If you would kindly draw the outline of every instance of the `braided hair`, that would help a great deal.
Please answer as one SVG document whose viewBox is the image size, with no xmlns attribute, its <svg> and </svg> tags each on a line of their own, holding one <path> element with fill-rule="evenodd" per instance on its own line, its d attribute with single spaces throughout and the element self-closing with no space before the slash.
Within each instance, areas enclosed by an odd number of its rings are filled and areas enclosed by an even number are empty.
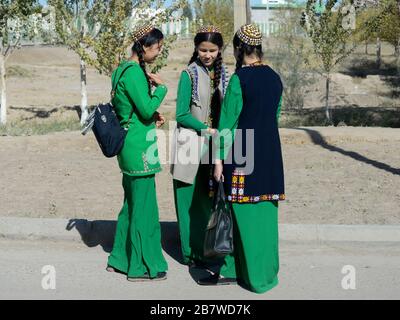
<svg viewBox="0 0 400 320">
<path fill-rule="evenodd" d="M 221 98 L 222 94 L 219 88 L 220 83 L 222 74 L 223 64 L 223 60 L 221 50 L 224 44 L 222 35 L 220 33 L 212 32 L 202 32 L 195 35 L 194 41 L 195 49 L 191 58 L 188 65 L 199 59 L 198 50 L 198 46 L 203 42 L 210 42 L 218 46 L 219 50 L 220 50 L 214 62 L 214 73 L 213 86 L 214 92 L 211 99 L 211 110 L 212 124 L 212 128 L 217 128 L 219 120 L 221 108 Z"/>
<path fill-rule="evenodd" d="M 245 55 L 250 56 L 248 55 L 254 54 L 261 60 L 263 56 L 262 45 L 254 46 L 252 46 L 241 41 L 239 37 L 238 37 L 236 33 L 233 40 L 233 45 L 234 49 L 236 52 L 236 67 L 235 71 L 237 72 L 242 67 Z"/>
<path fill-rule="evenodd" d="M 163 34 L 159 29 L 155 28 L 153 30 L 141 38 L 133 44 L 132 48 L 132 52 L 137 54 L 139 60 L 139 64 L 143 71 L 147 80 L 148 86 L 148 92 L 150 96 L 151 94 L 151 83 L 148 75 L 146 71 L 146 64 L 144 60 L 144 47 L 149 47 L 160 42 L 164 38 Z"/>
</svg>

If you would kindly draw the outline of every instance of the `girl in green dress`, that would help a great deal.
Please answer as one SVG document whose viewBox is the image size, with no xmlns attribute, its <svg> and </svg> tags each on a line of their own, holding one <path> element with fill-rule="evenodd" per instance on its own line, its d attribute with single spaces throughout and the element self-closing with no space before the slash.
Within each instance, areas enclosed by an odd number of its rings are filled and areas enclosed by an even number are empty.
<svg viewBox="0 0 400 320">
<path fill-rule="evenodd" d="M 212 158 L 210 144 L 210 136 L 215 135 L 218 124 L 222 99 L 225 93 L 228 81 L 228 72 L 222 61 L 223 38 L 218 28 L 211 26 L 205 26 L 198 31 L 194 39 L 195 50 L 186 70 L 182 72 L 178 88 L 176 111 L 177 127 L 174 134 L 173 156 L 171 170 L 173 177 L 174 200 L 179 228 L 183 261 L 186 265 L 205 263 L 203 253 L 204 231 L 208 222 L 211 210 L 212 194 Z M 184 159 L 188 151 L 191 157 L 190 161 Z"/>
<path fill-rule="evenodd" d="M 163 42 L 163 33 L 149 24 L 135 30 L 133 34 L 134 43 L 132 49 L 132 55 L 128 60 L 121 63 L 112 74 L 112 84 L 118 83 L 112 101 L 121 126 L 127 127 L 128 131 L 123 148 L 118 156 L 118 163 L 123 175 L 122 182 L 124 193 L 124 203 L 119 214 L 113 248 L 108 260 L 107 271 L 114 271 L 126 274 L 129 281 L 161 280 L 166 279 L 167 263 L 162 253 L 159 217 L 155 186 L 155 173 L 161 171 L 157 150 L 148 155 L 150 145 L 153 152 L 155 142 L 147 138 L 148 133 L 155 130 L 156 126 L 161 126 L 166 119 L 156 112 L 166 95 L 167 89 L 158 75 L 146 73 L 146 64 L 153 62 L 160 53 Z M 152 86 L 156 87 L 152 93 Z"/>
<path fill-rule="evenodd" d="M 283 87 L 279 75 L 269 66 L 262 63 L 262 36 L 257 27 L 253 25 L 246 25 L 241 27 L 235 35 L 233 43 L 235 57 L 237 61 L 235 74 L 231 78 L 222 107 L 219 129 L 221 139 L 220 152 L 215 164 L 214 174 L 216 181 L 223 180 L 231 206 L 234 223 L 234 252 L 226 257 L 221 269 L 209 277 L 198 281 L 202 285 L 230 284 L 236 280 L 253 292 L 263 293 L 278 285 L 279 258 L 278 249 L 278 201 L 285 199 L 282 155 L 278 127 L 278 121 Z M 245 154 L 245 162 L 236 159 L 238 155 Z"/>
</svg>

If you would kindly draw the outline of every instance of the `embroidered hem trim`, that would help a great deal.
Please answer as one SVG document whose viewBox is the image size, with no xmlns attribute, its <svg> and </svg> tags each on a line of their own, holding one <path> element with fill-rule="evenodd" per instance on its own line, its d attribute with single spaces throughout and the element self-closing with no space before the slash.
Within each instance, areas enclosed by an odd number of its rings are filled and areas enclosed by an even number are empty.
<svg viewBox="0 0 400 320">
<path fill-rule="evenodd" d="M 140 174 L 156 172 L 161 171 L 161 167 L 159 167 L 157 168 L 150 169 L 144 170 L 130 170 L 132 171 L 125 170 L 121 170 L 122 173 L 131 174 Z"/>
<path fill-rule="evenodd" d="M 285 200 L 285 194 L 265 194 L 267 195 L 253 196 L 244 196 L 232 195 L 228 195 L 228 201 L 234 202 L 237 203 L 255 203 L 263 201 L 280 201 Z"/>
<path fill-rule="evenodd" d="M 240 203 L 256 203 L 262 201 L 272 201 L 285 200 L 285 194 L 267 194 L 259 195 L 255 196 L 245 195 L 245 175 L 242 170 L 236 168 L 232 174 L 231 190 L 231 194 L 227 196 L 228 201 Z"/>
</svg>

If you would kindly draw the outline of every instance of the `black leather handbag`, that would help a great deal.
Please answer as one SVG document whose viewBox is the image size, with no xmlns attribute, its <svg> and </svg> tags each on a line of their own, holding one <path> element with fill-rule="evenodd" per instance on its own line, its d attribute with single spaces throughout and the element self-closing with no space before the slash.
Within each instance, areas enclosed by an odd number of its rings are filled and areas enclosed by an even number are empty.
<svg viewBox="0 0 400 320">
<path fill-rule="evenodd" d="M 218 186 L 218 190 L 214 198 L 214 207 L 205 233 L 204 250 L 204 256 L 210 258 L 219 258 L 224 256 L 233 252 L 233 221 L 231 211 L 231 207 L 225 196 L 223 182 L 219 180 Z"/>
<path fill-rule="evenodd" d="M 133 107 L 130 114 L 127 125 L 128 126 L 122 128 L 113 107 L 111 100 L 108 104 L 99 104 L 89 116 L 86 122 L 86 127 L 82 130 L 82 134 L 86 134 L 91 128 L 104 155 L 109 158 L 118 155 L 123 147 L 130 123 L 133 112 Z M 114 85 L 111 92 L 111 99 L 114 97 L 115 91 L 119 81 L 122 76 L 127 69 L 133 65 L 130 65 L 123 69 Z"/>
</svg>

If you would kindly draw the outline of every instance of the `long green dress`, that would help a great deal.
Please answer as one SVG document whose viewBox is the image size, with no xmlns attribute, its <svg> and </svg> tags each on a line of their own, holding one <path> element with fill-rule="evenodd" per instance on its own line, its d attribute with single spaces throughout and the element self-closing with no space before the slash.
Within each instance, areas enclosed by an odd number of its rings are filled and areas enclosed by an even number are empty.
<svg viewBox="0 0 400 320">
<path fill-rule="evenodd" d="M 278 201 L 263 201 L 256 203 L 232 203 L 233 216 L 234 220 L 234 253 L 227 256 L 221 269 L 220 274 L 225 277 L 237 278 L 250 290 L 257 293 L 263 293 L 275 287 L 278 283 L 279 260 L 278 241 Z M 219 130 L 222 134 L 223 142 L 220 146 L 220 150 L 219 159 L 225 159 L 231 146 L 243 104 L 241 87 L 239 78 L 235 73 L 230 80 L 222 107 L 219 125 Z M 279 119 L 281 100 L 277 112 L 277 122 Z"/>
<path fill-rule="evenodd" d="M 195 180 L 193 184 L 189 184 L 173 179 L 174 196 L 176 212 L 179 228 L 183 261 L 186 265 L 194 262 L 202 262 L 206 261 L 203 255 L 204 234 L 211 212 L 212 199 L 209 194 L 210 172 L 211 168 L 209 164 L 200 164 Z M 177 100 L 176 119 L 179 124 L 186 128 L 190 128 L 199 131 L 207 129 L 208 125 L 200 121 L 193 116 L 190 111 L 192 89 L 192 85 L 190 77 L 187 72 L 182 72 L 178 88 Z"/>
<path fill-rule="evenodd" d="M 155 173 L 161 171 L 156 144 L 156 138 L 151 141 L 145 137 L 155 129 L 154 114 L 166 95 L 168 89 L 164 86 L 158 86 L 153 93 L 149 96 L 147 80 L 139 64 L 133 61 L 128 61 L 122 63 L 114 72 L 112 76 L 112 82 L 116 81 L 124 68 L 131 65 L 123 74 L 117 87 L 113 102 L 118 117 L 122 126 L 127 126 L 129 116 L 133 106 L 134 110 L 123 148 L 118 157 L 118 163 L 123 175 L 122 182 L 124 190 L 124 203 L 119 214 L 113 248 L 108 259 L 108 265 L 124 273 L 129 277 L 138 277 L 148 274 L 150 278 L 155 278 L 159 272 L 165 272 L 168 268 L 167 263 L 162 253 L 161 242 L 161 234 L 155 184 Z M 148 150 L 156 151 L 149 154 Z"/>
</svg>

